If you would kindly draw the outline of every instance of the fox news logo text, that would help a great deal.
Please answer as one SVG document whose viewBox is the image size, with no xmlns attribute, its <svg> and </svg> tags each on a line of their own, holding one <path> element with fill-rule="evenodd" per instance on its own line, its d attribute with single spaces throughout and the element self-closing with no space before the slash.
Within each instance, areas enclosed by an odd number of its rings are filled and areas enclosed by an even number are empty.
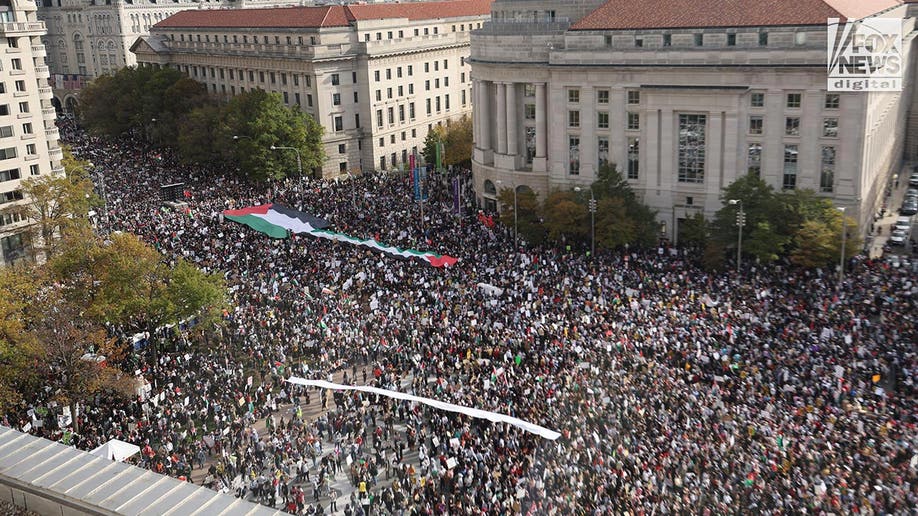
<svg viewBox="0 0 918 516">
<path fill-rule="evenodd" d="M 829 18 L 828 23 L 828 43 L 827 62 L 828 72 L 827 87 L 828 91 L 844 92 L 859 91 L 902 91 L 903 78 L 902 31 L 902 20 L 894 18 L 873 18 L 843 23 L 837 18 Z"/>
</svg>

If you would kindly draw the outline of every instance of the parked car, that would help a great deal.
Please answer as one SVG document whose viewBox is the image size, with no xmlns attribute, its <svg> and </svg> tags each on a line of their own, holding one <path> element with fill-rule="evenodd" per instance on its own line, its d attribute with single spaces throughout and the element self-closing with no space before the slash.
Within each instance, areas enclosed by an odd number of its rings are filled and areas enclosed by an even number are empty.
<svg viewBox="0 0 918 516">
<path fill-rule="evenodd" d="M 889 239 L 889 242 L 893 245 L 899 246 L 904 245 L 908 237 L 907 231 L 899 229 L 895 229 Z"/>
<path fill-rule="evenodd" d="M 893 226 L 894 230 L 902 230 L 907 231 L 910 229 L 911 221 L 911 216 L 900 216 L 896 221 Z"/>
<path fill-rule="evenodd" d="M 900 214 L 908 216 L 915 215 L 918 211 L 918 201 L 910 202 L 903 203 L 903 204 L 899 211 Z"/>
<path fill-rule="evenodd" d="M 909 186 L 916 187 L 918 187 L 918 174 L 912 174 L 909 178 Z"/>
</svg>

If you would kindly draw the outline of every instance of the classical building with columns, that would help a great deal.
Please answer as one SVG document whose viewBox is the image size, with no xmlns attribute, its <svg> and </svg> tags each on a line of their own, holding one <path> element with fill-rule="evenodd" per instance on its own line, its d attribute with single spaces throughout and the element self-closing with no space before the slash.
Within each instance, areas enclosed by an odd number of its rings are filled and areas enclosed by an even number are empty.
<svg viewBox="0 0 918 516">
<path fill-rule="evenodd" d="M 435 2 L 393 3 L 336 6 L 193 11 L 183 11 L 153 26 L 150 36 L 139 38 L 131 48 L 141 66 L 170 66 L 205 84 L 211 94 L 231 96 L 256 88 L 281 94 L 288 105 L 298 105 L 325 127 L 324 143 L 327 159 L 322 174 L 328 177 L 359 170 L 387 170 L 406 167 L 412 154 L 420 154 L 428 132 L 434 127 L 471 114 L 472 106 L 469 56 L 470 34 L 489 18 L 491 0 L 454 0 Z"/>
<path fill-rule="evenodd" d="M 679 222 L 700 212 L 709 218 L 722 206 L 721 189 L 746 173 L 757 174 L 777 189 L 810 189 L 842 206 L 866 228 L 883 202 L 885 186 L 902 165 L 908 113 L 912 93 L 916 4 L 903 4 L 896 0 L 783 0 L 767 3 L 738 0 L 594 0 L 554 1 L 494 0 L 491 21 L 472 35 L 473 93 L 475 97 L 473 171 L 478 200 L 487 208 L 496 208 L 497 189 L 511 187 L 534 189 L 543 199 L 551 190 L 591 185 L 601 164 L 614 163 L 645 203 L 657 210 L 662 234 L 677 241 Z M 851 21 L 875 15 L 902 19 L 904 90 L 897 92 L 839 92 L 827 90 L 827 19 L 834 18 Z"/>
</svg>

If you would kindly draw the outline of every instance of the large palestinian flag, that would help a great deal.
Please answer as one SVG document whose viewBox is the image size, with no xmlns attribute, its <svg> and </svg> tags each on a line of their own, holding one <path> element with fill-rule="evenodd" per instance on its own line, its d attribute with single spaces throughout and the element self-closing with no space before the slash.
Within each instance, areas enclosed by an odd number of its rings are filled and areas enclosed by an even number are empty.
<svg viewBox="0 0 918 516">
<path fill-rule="evenodd" d="M 316 229 L 325 229 L 331 225 L 328 221 L 287 207 L 279 204 L 265 204 L 237 210 L 226 210 L 222 213 L 228 219 L 248 226 L 271 237 L 280 239 L 288 237 L 288 231 L 294 233 L 308 233 Z"/>
<path fill-rule="evenodd" d="M 286 238 L 291 233 L 304 233 L 316 237 L 370 248 L 380 252 L 404 258 L 416 258 L 424 261 L 435 267 L 452 266 L 457 262 L 457 258 L 428 251 L 404 249 L 381 243 L 372 239 L 363 239 L 326 230 L 330 225 L 329 221 L 277 204 L 266 204 L 237 210 L 227 210 L 223 212 L 225 218 L 248 226 L 255 230 L 274 238 Z"/>
</svg>

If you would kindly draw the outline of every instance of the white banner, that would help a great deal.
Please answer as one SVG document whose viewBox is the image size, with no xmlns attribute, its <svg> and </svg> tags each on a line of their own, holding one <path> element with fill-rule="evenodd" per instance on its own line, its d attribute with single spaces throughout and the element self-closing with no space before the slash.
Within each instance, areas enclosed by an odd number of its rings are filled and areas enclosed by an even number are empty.
<svg viewBox="0 0 918 516">
<path fill-rule="evenodd" d="M 421 403 L 442 410 L 464 414 L 470 417 L 508 424 L 550 440 L 556 440 L 561 434 L 557 432 L 535 424 L 511 416 L 453 404 L 385 389 L 372 387 L 337 384 L 320 380 L 312 380 L 296 377 L 290 377 L 287 381 L 294 384 L 337 390 L 354 390 L 373 393 L 391 398 Z"/>
</svg>

